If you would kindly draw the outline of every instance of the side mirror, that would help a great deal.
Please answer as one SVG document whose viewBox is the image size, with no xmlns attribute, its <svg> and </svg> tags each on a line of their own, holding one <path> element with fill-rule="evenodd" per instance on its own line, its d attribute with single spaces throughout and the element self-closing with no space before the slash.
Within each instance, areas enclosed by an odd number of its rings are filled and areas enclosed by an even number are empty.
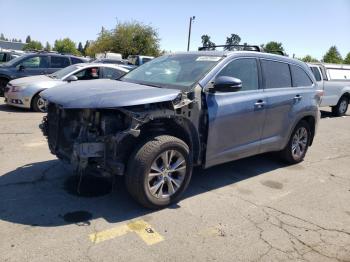
<svg viewBox="0 0 350 262">
<path fill-rule="evenodd" d="M 71 75 L 64 80 L 68 82 L 74 81 L 77 81 L 78 80 L 77 76 L 73 75 Z"/>
<path fill-rule="evenodd" d="M 18 71 L 23 71 L 25 69 L 24 65 L 19 65 L 18 67 Z"/>
<path fill-rule="evenodd" d="M 213 87 L 214 87 L 213 90 L 215 93 L 216 91 L 223 92 L 235 92 L 241 90 L 242 86 L 242 82 L 240 79 L 232 77 L 226 76 L 220 76 L 215 79 Z"/>
</svg>

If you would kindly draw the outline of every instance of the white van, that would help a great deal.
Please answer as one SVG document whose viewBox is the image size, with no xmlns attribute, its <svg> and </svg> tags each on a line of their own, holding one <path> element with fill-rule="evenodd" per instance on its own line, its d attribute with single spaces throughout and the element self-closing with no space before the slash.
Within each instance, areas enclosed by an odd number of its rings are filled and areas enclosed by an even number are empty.
<svg viewBox="0 0 350 262">
<path fill-rule="evenodd" d="M 332 107 L 332 111 L 333 115 L 337 116 L 341 116 L 345 114 L 348 108 L 348 105 L 350 101 L 350 65 L 349 65 L 318 63 L 308 64 L 316 79 L 318 85 L 324 92 L 322 99 L 321 106 L 328 106 Z"/>
</svg>

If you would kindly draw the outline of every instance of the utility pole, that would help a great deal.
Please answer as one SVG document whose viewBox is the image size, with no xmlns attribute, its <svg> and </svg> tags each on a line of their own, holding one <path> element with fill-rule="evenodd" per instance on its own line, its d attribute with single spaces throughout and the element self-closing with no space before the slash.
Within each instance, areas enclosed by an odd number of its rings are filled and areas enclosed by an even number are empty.
<svg viewBox="0 0 350 262">
<path fill-rule="evenodd" d="M 187 51 L 189 51 L 190 45 L 191 31 L 192 24 L 195 19 L 195 16 L 191 16 L 193 17 L 190 17 L 189 27 L 188 40 Z"/>
</svg>

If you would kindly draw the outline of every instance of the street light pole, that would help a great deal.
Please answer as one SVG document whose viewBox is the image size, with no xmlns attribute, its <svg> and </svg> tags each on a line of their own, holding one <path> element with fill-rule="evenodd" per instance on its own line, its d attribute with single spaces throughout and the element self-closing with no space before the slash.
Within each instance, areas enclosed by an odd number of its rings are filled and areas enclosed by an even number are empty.
<svg viewBox="0 0 350 262">
<path fill-rule="evenodd" d="M 191 31 L 192 23 L 195 19 L 195 16 L 191 16 L 193 17 L 190 17 L 189 27 L 188 40 L 187 51 L 189 51 L 190 45 Z"/>
</svg>

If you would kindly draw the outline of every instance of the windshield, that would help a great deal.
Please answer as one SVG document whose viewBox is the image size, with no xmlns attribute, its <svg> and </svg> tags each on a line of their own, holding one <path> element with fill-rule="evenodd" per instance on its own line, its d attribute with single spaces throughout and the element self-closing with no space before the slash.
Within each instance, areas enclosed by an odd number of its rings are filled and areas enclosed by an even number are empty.
<svg viewBox="0 0 350 262">
<path fill-rule="evenodd" d="M 75 65 L 71 65 L 71 66 L 66 67 L 53 73 L 49 75 L 50 77 L 58 79 L 62 79 L 72 72 L 78 69 L 79 67 Z"/>
<path fill-rule="evenodd" d="M 5 66 L 13 66 L 22 61 L 23 59 L 24 58 L 28 56 L 20 56 L 18 57 L 17 57 L 3 64 Z"/>
<path fill-rule="evenodd" d="M 167 88 L 188 89 L 198 82 L 212 68 L 221 60 L 222 56 L 212 56 L 196 54 L 179 54 L 175 55 L 166 55 L 155 59 L 135 69 L 120 79 L 123 81 L 135 83 Z"/>
</svg>

